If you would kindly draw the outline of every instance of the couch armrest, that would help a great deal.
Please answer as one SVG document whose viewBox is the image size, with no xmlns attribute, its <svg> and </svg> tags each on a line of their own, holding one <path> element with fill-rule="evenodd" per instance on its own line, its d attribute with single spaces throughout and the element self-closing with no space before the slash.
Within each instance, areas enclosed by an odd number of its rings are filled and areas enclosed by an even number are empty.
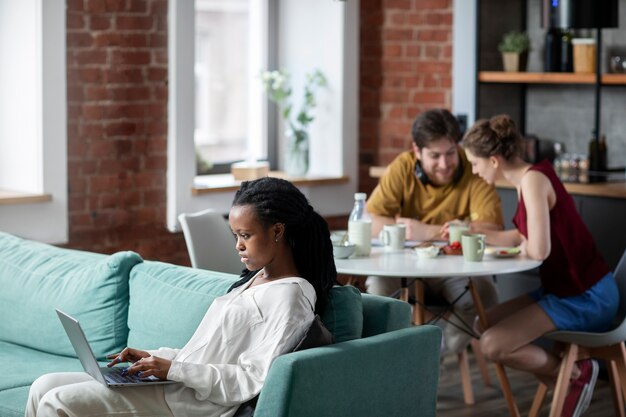
<svg viewBox="0 0 626 417">
<path fill-rule="evenodd" d="M 438 327 L 425 325 L 399 330 L 361 339 L 352 340 L 334 345 L 287 354 L 277 358 L 272 365 L 257 404 L 255 417 L 338 417 L 353 416 L 386 417 L 393 415 L 402 416 L 435 416 L 438 379 L 441 332 Z"/>
</svg>

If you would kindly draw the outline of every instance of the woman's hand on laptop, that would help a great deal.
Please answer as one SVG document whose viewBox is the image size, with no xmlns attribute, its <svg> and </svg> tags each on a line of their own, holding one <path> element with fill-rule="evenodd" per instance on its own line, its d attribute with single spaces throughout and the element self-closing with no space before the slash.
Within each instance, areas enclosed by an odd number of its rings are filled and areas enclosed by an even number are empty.
<svg viewBox="0 0 626 417">
<path fill-rule="evenodd" d="M 115 354 L 108 355 L 107 358 L 113 360 L 106 366 L 111 367 L 119 363 L 130 362 L 136 362 L 143 358 L 149 357 L 150 355 L 148 352 L 127 347 L 120 352 Z"/>
<path fill-rule="evenodd" d="M 127 370 L 129 374 L 133 374 L 137 373 L 138 377 L 144 378 L 152 376 L 165 380 L 169 371 L 172 362 L 170 360 L 154 356 L 149 356 L 140 359 L 132 364 Z"/>
</svg>

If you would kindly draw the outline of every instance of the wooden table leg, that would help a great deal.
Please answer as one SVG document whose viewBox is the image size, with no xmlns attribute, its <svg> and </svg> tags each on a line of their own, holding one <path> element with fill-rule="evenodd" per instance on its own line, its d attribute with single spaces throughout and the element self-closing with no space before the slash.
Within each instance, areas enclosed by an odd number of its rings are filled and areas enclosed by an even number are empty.
<svg viewBox="0 0 626 417">
<path fill-rule="evenodd" d="M 509 412 L 512 417 L 520 417 L 520 413 L 513 397 L 512 391 L 503 365 L 499 362 L 495 362 L 496 374 L 498 378 Z M 469 279 L 469 286 L 473 300 L 482 328 L 487 329 L 489 325 L 485 310 L 478 292 L 471 279 Z"/>
<path fill-rule="evenodd" d="M 413 311 L 413 321 L 415 325 L 420 325 L 425 323 L 424 299 L 424 284 L 421 279 L 416 279 L 414 283 L 415 297 L 415 303 Z"/>
<path fill-rule="evenodd" d="M 409 293 L 407 283 L 407 279 L 405 278 L 401 278 L 401 287 L 399 297 L 400 300 L 408 303 L 409 301 Z"/>
</svg>

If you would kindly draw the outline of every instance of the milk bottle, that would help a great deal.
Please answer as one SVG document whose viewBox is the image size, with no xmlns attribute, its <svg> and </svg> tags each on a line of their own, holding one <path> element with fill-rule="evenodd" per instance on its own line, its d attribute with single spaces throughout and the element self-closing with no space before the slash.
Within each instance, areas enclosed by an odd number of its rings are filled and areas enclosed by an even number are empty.
<svg viewBox="0 0 626 417">
<path fill-rule="evenodd" d="M 368 213 L 365 205 L 366 193 L 355 193 L 354 197 L 355 199 L 354 206 L 350 215 L 348 225 L 348 238 L 350 242 L 356 245 L 354 256 L 369 256 L 371 251 L 371 218 Z"/>
</svg>

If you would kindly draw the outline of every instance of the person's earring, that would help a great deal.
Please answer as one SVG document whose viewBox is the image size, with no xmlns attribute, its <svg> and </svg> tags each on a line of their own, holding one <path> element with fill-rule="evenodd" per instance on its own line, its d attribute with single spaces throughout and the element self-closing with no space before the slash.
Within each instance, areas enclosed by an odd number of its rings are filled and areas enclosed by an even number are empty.
<svg viewBox="0 0 626 417">
<path fill-rule="evenodd" d="M 275 242 L 278 243 L 279 239 L 279 238 L 277 235 L 275 238 Z"/>
</svg>

